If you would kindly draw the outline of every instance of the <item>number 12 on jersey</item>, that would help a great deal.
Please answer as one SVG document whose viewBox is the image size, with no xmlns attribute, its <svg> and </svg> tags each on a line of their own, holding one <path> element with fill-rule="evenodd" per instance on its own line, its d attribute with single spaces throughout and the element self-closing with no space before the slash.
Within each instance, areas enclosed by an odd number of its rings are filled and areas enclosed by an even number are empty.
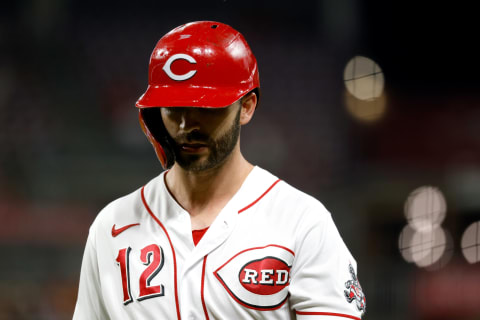
<svg viewBox="0 0 480 320">
<path fill-rule="evenodd" d="M 145 270 L 142 273 L 139 279 L 139 296 L 136 301 L 141 301 L 146 299 L 160 296 L 164 296 L 164 285 L 151 286 L 150 284 L 152 280 L 160 271 L 163 267 L 164 263 L 164 256 L 163 249 L 158 245 L 152 244 L 143 248 L 140 252 L 140 261 L 147 266 Z M 120 267 L 123 292 L 123 303 L 126 305 L 133 301 L 130 288 L 130 263 L 129 259 L 132 248 L 128 247 L 119 250 L 116 260 L 118 266 Z"/>
</svg>

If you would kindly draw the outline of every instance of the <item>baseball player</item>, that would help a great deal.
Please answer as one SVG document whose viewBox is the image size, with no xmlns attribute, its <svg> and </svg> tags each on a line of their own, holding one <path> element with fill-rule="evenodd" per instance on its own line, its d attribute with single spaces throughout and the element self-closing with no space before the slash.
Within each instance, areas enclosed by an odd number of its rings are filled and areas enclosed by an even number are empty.
<svg viewBox="0 0 480 320">
<path fill-rule="evenodd" d="M 262 168 L 250 164 L 242 155 L 239 142 L 240 128 L 251 120 L 259 100 L 259 75 L 256 60 L 243 35 L 221 22 L 201 21 L 178 26 L 160 39 L 151 56 L 149 67 L 149 87 L 136 103 L 142 129 L 152 144 L 165 171 L 136 191 L 109 204 L 100 212 L 90 229 L 82 264 L 77 304 L 73 319 L 360 319 L 365 311 L 366 301 L 356 274 L 357 265 L 338 232 L 330 214 L 319 201 L 294 188 Z"/>
</svg>

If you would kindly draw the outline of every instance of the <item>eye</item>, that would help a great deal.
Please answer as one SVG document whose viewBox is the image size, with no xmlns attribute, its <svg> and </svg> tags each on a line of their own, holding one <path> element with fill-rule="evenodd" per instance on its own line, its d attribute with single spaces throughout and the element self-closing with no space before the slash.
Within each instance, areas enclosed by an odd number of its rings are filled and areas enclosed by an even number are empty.
<svg viewBox="0 0 480 320">
<path fill-rule="evenodd" d="M 201 111 L 204 114 L 211 116 L 221 116 L 227 113 L 229 113 L 228 112 L 227 108 L 202 108 Z"/>
<path fill-rule="evenodd" d="M 217 114 L 219 109 L 217 108 L 202 108 L 202 110 L 201 108 L 202 112 L 207 113 L 216 113 L 217 111 Z"/>
<path fill-rule="evenodd" d="M 181 114 L 184 110 L 186 108 L 178 107 L 164 107 L 163 110 L 166 115 L 174 115 Z"/>
</svg>

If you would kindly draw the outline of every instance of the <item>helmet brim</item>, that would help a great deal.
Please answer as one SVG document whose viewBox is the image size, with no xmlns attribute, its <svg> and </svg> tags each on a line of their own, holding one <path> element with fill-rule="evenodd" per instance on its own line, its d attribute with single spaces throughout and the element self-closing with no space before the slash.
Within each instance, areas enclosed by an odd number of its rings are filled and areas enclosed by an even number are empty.
<svg viewBox="0 0 480 320">
<path fill-rule="evenodd" d="M 192 107 L 215 108 L 221 108 L 226 107 L 232 104 L 242 97 L 242 96 L 250 91 L 249 88 L 217 87 L 216 88 L 210 87 L 188 86 L 190 87 L 161 86 L 149 85 L 145 93 L 140 97 L 136 103 L 136 108 L 167 107 Z"/>
</svg>

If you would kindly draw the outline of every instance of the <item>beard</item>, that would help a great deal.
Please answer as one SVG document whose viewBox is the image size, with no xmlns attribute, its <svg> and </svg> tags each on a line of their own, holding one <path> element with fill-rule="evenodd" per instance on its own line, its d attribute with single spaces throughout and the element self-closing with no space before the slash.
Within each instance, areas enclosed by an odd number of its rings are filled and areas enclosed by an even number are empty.
<svg viewBox="0 0 480 320">
<path fill-rule="evenodd" d="M 223 135 L 216 139 L 213 139 L 206 135 L 196 130 L 183 135 L 175 137 L 174 149 L 175 159 L 179 166 L 186 171 L 193 172 L 199 172 L 219 167 L 228 159 L 236 145 L 240 134 L 240 119 L 241 107 L 239 110 L 231 127 Z M 187 154 L 182 152 L 177 141 L 181 141 L 186 142 L 193 141 L 205 143 L 209 151 L 206 160 L 205 155 Z"/>
</svg>

